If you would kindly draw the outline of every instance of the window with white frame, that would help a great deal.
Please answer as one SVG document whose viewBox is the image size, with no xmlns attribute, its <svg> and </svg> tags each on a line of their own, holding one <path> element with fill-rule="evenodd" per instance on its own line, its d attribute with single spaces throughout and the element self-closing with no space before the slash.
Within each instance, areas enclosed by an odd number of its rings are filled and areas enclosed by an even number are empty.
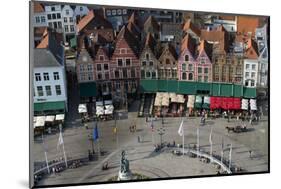
<svg viewBox="0 0 281 189">
<path fill-rule="evenodd" d="M 51 86 L 47 85 L 49 86 L 45 86 L 46 94 L 47 96 L 51 96 L 52 94 L 51 90 Z"/>
<path fill-rule="evenodd" d="M 36 23 L 40 23 L 40 18 L 41 17 L 37 16 L 35 18 Z"/>
<path fill-rule="evenodd" d="M 46 20 L 45 16 L 41 16 L 41 22 L 44 23 L 46 22 Z"/>
<path fill-rule="evenodd" d="M 98 73 L 97 77 L 98 75 L 98 80 L 102 80 L 102 75 L 103 74 L 99 73 Z"/>
<path fill-rule="evenodd" d="M 102 55 L 100 55 L 99 58 L 100 61 L 103 61 L 104 60 L 104 56 Z"/>
<path fill-rule="evenodd" d="M 104 64 L 104 70 L 109 70 L 109 68 L 108 64 Z"/>
<path fill-rule="evenodd" d="M 115 16 L 116 14 L 116 10 L 112 10 L 112 15 Z"/>
<path fill-rule="evenodd" d="M 59 80 L 59 72 L 55 72 L 53 73 L 54 79 L 55 80 Z"/>
<path fill-rule="evenodd" d="M 80 69 L 80 72 L 83 72 L 84 70 L 84 65 L 82 64 L 79 65 Z"/>
<path fill-rule="evenodd" d="M 256 65 L 254 64 L 252 64 L 252 70 L 256 70 Z"/>
<path fill-rule="evenodd" d="M 121 48 L 120 50 L 120 54 L 126 54 L 127 53 L 127 49 L 125 48 Z"/>
<path fill-rule="evenodd" d="M 92 72 L 93 70 L 93 65 L 92 64 L 88 64 L 87 66 L 88 72 Z"/>
<path fill-rule="evenodd" d="M 41 74 L 39 73 L 35 73 L 35 80 L 37 81 L 41 81 Z"/>
<path fill-rule="evenodd" d="M 123 60 L 122 59 L 118 59 L 117 61 L 118 63 L 118 67 L 122 67 L 123 65 Z"/>
<path fill-rule="evenodd" d="M 128 59 L 127 57 L 126 62 L 126 66 L 130 66 L 131 64 L 131 59 Z"/>
<path fill-rule="evenodd" d="M 106 11 L 107 15 L 107 16 L 111 16 L 111 11 L 109 10 Z"/>
<path fill-rule="evenodd" d="M 255 78 L 255 72 L 251 72 L 251 78 Z"/>
<path fill-rule="evenodd" d="M 120 9 L 118 9 L 117 12 L 118 15 L 121 15 L 122 14 L 122 10 Z"/>
<path fill-rule="evenodd" d="M 107 80 L 111 79 L 109 77 L 109 72 L 106 72 L 105 75 L 105 79 Z"/>
<path fill-rule="evenodd" d="M 69 15 L 69 10 L 67 10 L 69 9 L 65 10 L 66 15 Z"/>
<path fill-rule="evenodd" d="M 206 62 L 206 58 L 205 57 L 201 57 L 200 60 L 200 64 L 205 64 Z"/>
<path fill-rule="evenodd" d="M 114 75 L 116 76 L 114 77 L 118 79 L 119 77 L 119 70 L 115 70 Z"/>
<path fill-rule="evenodd" d="M 56 85 L 55 87 L 56 91 L 56 95 L 61 95 L 61 86 L 60 85 Z"/>
<path fill-rule="evenodd" d="M 74 32 L 74 25 L 70 25 L 70 32 Z"/>
<path fill-rule="evenodd" d="M 101 71 L 102 69 L 102 68 L 101 64 L 97 64 L 97 71 Z"/>
<path fill-rule="evenodd" d="M 41 86 L 37 86 L 37 92 L 38 96 L 44 96 L 43 87 Z"/>
<path fill-rule="evenodd" d="M 47 81 L 49 80 L 49 74 L 47 73 L 43 73 L 44 80 Z"/>
<path fill-rule="evenodd" d="M 80 7 L 80 11 L 83 11 L 83 7 L 81 5 Z"/>
<path fill-rule="evenodd" d="M 248 64 L 246 64 L 246 69 L 247 71 L 250 67 L 250 65 Z"/>
<path fill-rule="evenodd" d="M 65 27 L 65 32 L 69 32 L 69 30 L 68 25 L 63 26 Z"/>
<path fill-rule="evenodd" d="M 93 80 L 93 74 L 92 73 L 88 73 L 88 80 L 91 81 Z"/>
<path fill-rule="evenodd" d="M 64 23 L 67 23 L 67 17 L 64 17 Z"/>
<path fill-rule="evenodd" d="M 246 72 L 246 77 L 249 77 L 250 75 L 250 73 L 248 72 Z"/>
<path fill-rule="evenodd" d="M 71 16 L 69 19 L 69 22 L 73 23 L 71 22 L 73 22 L 73 18 Z"/>
</svg>

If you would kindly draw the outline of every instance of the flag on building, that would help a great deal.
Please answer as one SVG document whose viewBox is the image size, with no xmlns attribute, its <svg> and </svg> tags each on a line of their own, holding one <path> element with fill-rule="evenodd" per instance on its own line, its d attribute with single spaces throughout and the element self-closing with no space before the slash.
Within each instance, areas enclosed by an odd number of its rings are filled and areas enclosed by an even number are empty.
<svg viewBox="0 0 281 189">
<path fill-rule="evenodd" d="M 95 141 L 99 138 L 98 129 L 97 125 L 96 125 L 93 131 L 93 140 Z"/>
<path fill-rule="evenodd" d="M 153 118 L 151 121 L 151 125 L 150 125 L 152 133 L 154 130 Z"/>
<path fill-rule="evenodd" d="M 184 132 L 183 127 L 183 119 L 178 130 L 178 134 L 181 136 L 183 136 Z"/>
<path fill-rule="evenodd" d="M 57 148 L 60 148 L 58 147 L 64 144 L 62 133 L 62 132 L 60 132 L 58 141 Z"/>
<path fill-rule="evenodd" d="M 209 143 L 212 144 L 212 128 L 209 136 Z"/>
</svg>

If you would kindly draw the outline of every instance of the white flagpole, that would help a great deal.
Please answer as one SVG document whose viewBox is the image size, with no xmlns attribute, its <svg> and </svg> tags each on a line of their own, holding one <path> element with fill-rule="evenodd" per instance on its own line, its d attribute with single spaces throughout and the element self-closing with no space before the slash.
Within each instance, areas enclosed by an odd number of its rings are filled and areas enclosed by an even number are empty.
<svg viewBox="0 0 281 189">
<path fill-rule="evenodd" d="M 50 171 L 48 161 L 47 152 L 46 147 L 44 142 L 43 133 L 42 135 L 43 145 L 44 149 L 45 159 L 47 167 L 48 172 L 50 175 Z"/>
<path fill-rule="evenodd" d="M 229 158 L 229 171 L 231 168 L 231 162 L 232 148 L 232 144 L 230 144 Z"/>
<path fill-rule="evenodd" d="M 68 167 L 66 154 L 65 151 L 63 138 L 61 130 L 62 130 L 62 126 L 60 123 L 60 135 L 62 142 L 63 147 L 62 145 L 63 149 L 63 152 L 65 161 L 66 169 Z"/>
<path fill-rule="evenodd" d="M 182 152 L 184 156 L 184 124 L 182 122 Z"/>
<path fill-rule="evenodd" d="M 213 153 L 212 144 L 212 127 L 211 129 L 210 136 L 209 137 L 210 147 L 210 151 L 211 163 L 213 160 L 212 151 Z"/>
<path fill-rule="evenodd" d="M 197 127 L 197 157 L 199 157 L 199 127 Z"/>
</svg>

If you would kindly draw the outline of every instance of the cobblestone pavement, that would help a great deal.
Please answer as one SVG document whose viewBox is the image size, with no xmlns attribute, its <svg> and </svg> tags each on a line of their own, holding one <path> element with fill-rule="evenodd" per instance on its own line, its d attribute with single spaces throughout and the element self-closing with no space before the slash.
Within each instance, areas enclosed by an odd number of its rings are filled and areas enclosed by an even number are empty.
<svg viewBox="0 0 281 189">
<path fill-rule="evenodd" d="M 40 185 L 49 184 L 47 185 L 57 184 L 106 181 L 110 178 L 118 174 L 121 149 L 125 150 L 133 172 L 143 174 L 151 178 L 182 176 L 207 175 L 216 174 L 217 170 L 210 164 L 201 163 L 197 158 L 193 159 L 188 157 L 176 156 L 166 151 L 158 153 L 153 152 L 153 144 L 160 144 L 160 137 L 156 130 L 161 127 L 162 123 L 160 119 L 154 122 L 155 132 L 152 133 L 148 123 L 146 123 L 145 118 L 137 118 L 137 112 L 128 112 L 128 119 L 122 119 L 117 121 L 118 132 L 117 136 L 113 134 L 114 121 L 99 122 L 99 145 L 102 150 L 107 152 L 105 156 L 100 157 L 98 161 L 94 161 L 85 166 L 75 169 L 69 169 L 62 172 L 58 175 L 52 174 L 42 181 Z M 212 127 L 213 133 L 212 137 L 213 143 L 213 153 L 219 155 L 221 151 L 222 141 L 223 139 L 225 148 L 224 157 L 227 158 L 229 153 L 228 144 L 232 144 L 233 148 L 232 153 L 232 161 L 234 165 L 240 166 L 249 172 L 264 171 L 268 171 L 268 123 L 266 115 L 257 125 L 249 126 L 249 131 L 244 133 L 228 133 L 224 126 L 234 126 L 241 123 L 233 119 L 228 123 L 226 119 L 207 119 L 205 126 L 200 126 L 200 144 L 201 150 L 210 151 L 209 136 Z M 88 139 L 88 135 L 92 134 L 92 129 L 86 129 L 85 127 L 77 125 L 65 129 L 63 133 L 66 153 L 68 157 L 87 157 L 88 153 L 88 149 L 91 149 L 91 143 Z M 163 136 L 163 142 L 171 142 L 175 141 L 177 145 L 182 143 L 182 139 L 177 132 L 182 118 L 165 118 L 164 121 L 165 134 Z M 184 118 L 185 142 L 185 146 L 196 144 L 196 131 L 199 124 L 199 118 Z M 45 142 L 48 147 L 48 156 L 49 160 L 62 156 L 62 152 L 57 149 L 58 134 L 45 136 Z M 44 162 L 44 151 L 41 143 L 37 142 L 34 146 L 34 157 L 36 162 Z M 133 133 L 129 132 L 129 126 L 134 123 L 137 123 L 137 132 Z M 110 169 L 106 171 L 101 171 L 102 163 L 108 161 Z M 249 150 L 253 151 L 250 159 Z M 142 142 L 138 143 L 138 135 Z M 97 149 L 98 143 L 93 145 Z M 89 123 L 90 128 L 94 123 Z M 77 123 L 80 123 L 78 118 Z"/>
</svg>

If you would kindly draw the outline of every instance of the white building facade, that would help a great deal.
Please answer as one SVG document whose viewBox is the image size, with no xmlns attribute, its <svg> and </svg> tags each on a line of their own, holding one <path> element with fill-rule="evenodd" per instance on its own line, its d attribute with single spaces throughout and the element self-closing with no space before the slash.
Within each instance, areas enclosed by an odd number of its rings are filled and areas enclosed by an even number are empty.
<svg viewBox="0 0 281 189">
<path fill-rule="evenodd" d="M 64 41 L 65 41 L 69 42 L 74 36 L 75 38 L 76 28 L 76 17 L 74 11 L 69 5 L 65 5 L 62 9 L 61 14 L 62 14 L 63 24 Z"/>
<path fill-rule="evenodd" d="M 257 85 L 258 77 L 258 69 L 259 61 L 255 59 L 244 59 L 244 65 L 243 82 L 244 86 L 249 87 L 253 87 L 254 89 Z"/>
<path fill-rule="evenodd" d="M 64 64 L 64 58 L 61 63 L 57 62 L 55 57 L 50 50 L 46 49 L 34 49 L 34 57 L 33 80 L 33 93 L 34 110 L 35 114 L 45 114 L 57 112 L 63 113 L 68 110 L 67 101 L 67 89 L 66 76 Z M 52 109 L 43 109 L 38 110 L 38 107 L 55 107 Z"/>
<path fill-rule="evenodd" d="M 88 14 L 89 10 L 87 7 L 88 6 L 81 6 L 77 5 L 77 7 L 76 5 L 74 11 L 75 17 L 79 16 L 80 18 Z"/>
<path fill-rule="evenodd" d="M 36 27 L 47 27 L 48 25 L 47 16 L 42 5 L 41 4 L 37 4 L 35 5 L 34 3 L 34 6 L 40 6 L 40 7 L 34 10 L 33 21 L 33 26 Z"/>
<path fill-rule="evenodd" d="M 259 68 L 257 86 L 260 87 L 267 87 L 268 85 L 268 53 L 267 34 L 267 27 L 266 23 L 263 27 L 259 28 L 256 29 L 256 35 L 255 37 L 258 45 L 259 55 Z"/>
<path fill-rule="evenodd" d="M 62 7 L 63 6 L 55 4 L 57 5 L 46 5 L 45 7 L 45 11 L 47 16 L 48 24 L 49 27 L 54 29 L 57 31 L 55 32 L 62 33 L 63 31 L 63 22 L 62 11 Z"/>
</svg>

